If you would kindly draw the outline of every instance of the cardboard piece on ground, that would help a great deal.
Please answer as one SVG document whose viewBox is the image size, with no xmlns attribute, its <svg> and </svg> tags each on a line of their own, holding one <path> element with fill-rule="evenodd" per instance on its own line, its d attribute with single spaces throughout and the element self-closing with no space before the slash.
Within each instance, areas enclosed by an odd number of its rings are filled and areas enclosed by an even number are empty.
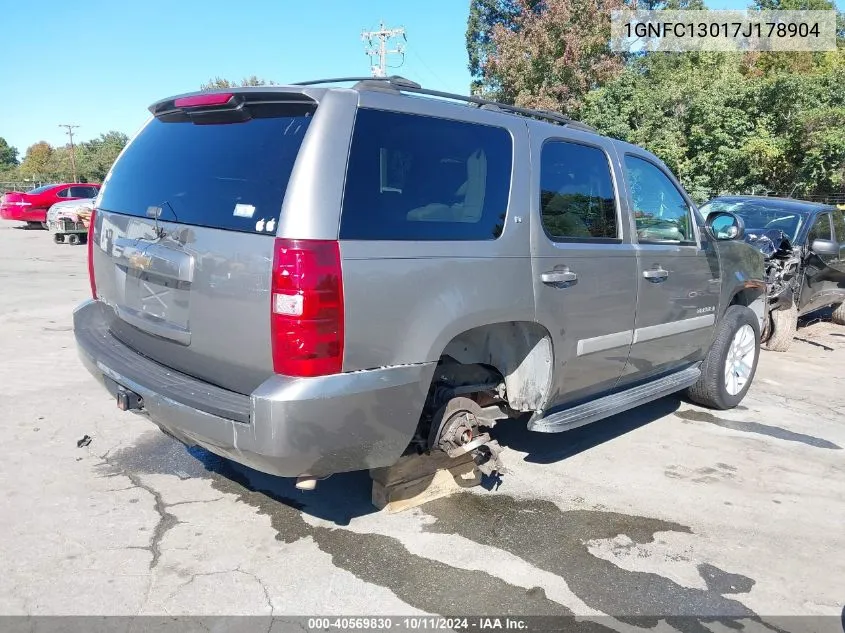
<svg viewBox="0 0 845 633">
<path fill-rule="evenodd" d="M 371 470 L 370 474 L 373 481 L 372 502 L 377 508 L 386 510 L 390 513 L 399 512 L 480 484 L 481 477 L 471 455 L 467 454 L 453 459 L 442 452 L 438 451 L 428 455 L 411 455 L 403 457 L 393 466 Z"/>
</svg>

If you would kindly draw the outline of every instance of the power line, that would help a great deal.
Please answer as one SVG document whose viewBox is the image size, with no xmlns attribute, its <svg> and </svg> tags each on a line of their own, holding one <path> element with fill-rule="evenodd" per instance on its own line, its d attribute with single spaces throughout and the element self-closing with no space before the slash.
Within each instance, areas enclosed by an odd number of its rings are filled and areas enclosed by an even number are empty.
<svg viewBox="0 0 845 633">
<path fill-rule="evenodd" d="M 441 85 L 443 90 L 447 90 L 447 85 L 445 81 L 429 66 L 417 51 L 416 48 L 408 46 L 406 48 L 411 54 L 415 56 L 433 78 Z"/>
<path fill-rule="evenodd" d="M 77 175 L 75 157 L 75 147 L 73 141 L 73 129 L 79 128 L 81 126 L 74 124 L 59 124 L 59 127 L 63 127 L 66 128 L 66 133 L 68 134 L 70 143 L 70 151 L 73 180 L 73 182 L 77 182 Z"/>
<path fill-rule="evenodd" d="M 386 71 L 388 66 L 387 61 L 388 55 L 395 54 L 400 54 L 404 63 L 405 47 L 400 44 L 393 49 L 388 49 L 389 41 L 400 36 L 407 41 L 404 27 L 392 28 L 386 28 L 382 20 L 378 30 L 374 31 L 363 31 L 361 35 L 362 41 L 366 42 L 369 48 L 365 48 L 365 54 L 370 58 L 371 64 L 371 72 L 374 77 L 385 77 L 387 73 Z M 378 59 L 377 63 L 373 63 L 374 56 Z M 378 43 L 374 45 L 373 39 Z"/>
</svg>

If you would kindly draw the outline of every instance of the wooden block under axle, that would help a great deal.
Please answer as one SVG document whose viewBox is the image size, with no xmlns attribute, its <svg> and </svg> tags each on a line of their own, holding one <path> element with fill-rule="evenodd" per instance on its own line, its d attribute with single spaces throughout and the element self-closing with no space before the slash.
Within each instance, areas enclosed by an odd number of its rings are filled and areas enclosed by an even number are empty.
<svg viewBox="0 0 845 633">
<path fill-rule="evenodd" d="M 429 454 L 403 456 L 394 466 L 370 470 L 370 474 L 373 481 L 372 494 L 372 502 L 378 509 L 385 509 L 391 513 L 399 512 L 480 484 L 481 477 L 470 453 L 453 459 L 441 451 Z"/>
</svg>

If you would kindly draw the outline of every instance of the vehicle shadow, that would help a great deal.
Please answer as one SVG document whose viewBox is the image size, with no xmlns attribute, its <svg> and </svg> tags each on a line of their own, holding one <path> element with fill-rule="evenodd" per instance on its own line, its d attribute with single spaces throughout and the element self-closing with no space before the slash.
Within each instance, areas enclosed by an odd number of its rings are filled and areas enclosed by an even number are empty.
<svg viewBox="0 0 845 633">
<path fill-rule="evenodd" d="M 243 496 L 252 496 L 257 493 L 301 512 L 342 526 L 347 525 L 352 519 L 377 512 L 371 501 L 371 481 L 368 471 L 359 471 L 335 474 L 324 480 L 319 481 L 314 491 L 300 491 L 295 486 L 296 479 L 275 476 L 260 472 L 229 460 L 219 458 L 210 460 L 206 464 L 207 469 L 245 489 Z M 189 450 L 198 457 L 197 453 L 206 451 L 196 446 Z M 216 487 L 223 488 L 219 479 Z"/>
<path fill-rule="evenodd" d="M 546 464 L 563 460 L 646 425 L 678 410 L 682 401 L 680 395 L 671 395 L 613 416 L 566 432 L 550 434 L 529 431 L 526 425 L 527 419 L 507 421 L 496 426 L 491 434 L 503 446 L 526 454 L 524 462 Z"/>
<path fill-rule="evenodd" d="M 300 491 L 295 486 L 295 479 L 269 475 L 217 456 L 199 447 L 191 447 L 187 451 L 194 460 L 196 465 L 213 478 L 215 488 L 238 495 L 247 503 L 255 504 L 263 496 L 265 503 L 279 503 L 297 511 L 341 526 L 348 525 L 352 519 L 378 512 L 372 503 L 372 481 L 367 470 L 336 474 L 318 483 L 315 491 Z M 526 454 L 524 462 L 546 464 L 561 461 L 632 431 L 678 410 L 682 399 L 677 395 L 663 398 L 654 402 L 564 433 L 552 434 L 532 432 L 526 428 L 527 417 L 502 421 L 490 433 L 504 447 Z M 503 477 L 485 478 L 482 485 L 488 489 L 507 487 L 507 474 Z M 166 439 L 168 446 L 151 451 L 170 451 L 171 438 Z M 517 457 L 505 454 L 505 461 Z"/>
</svg>

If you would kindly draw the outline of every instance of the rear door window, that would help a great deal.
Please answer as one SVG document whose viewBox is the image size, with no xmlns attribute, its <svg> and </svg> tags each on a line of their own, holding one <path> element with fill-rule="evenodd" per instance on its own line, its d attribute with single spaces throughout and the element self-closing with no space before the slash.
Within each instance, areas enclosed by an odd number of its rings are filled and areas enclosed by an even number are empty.
<svg viewBox="0 0 845 633">
<path fill-rule="evenodd" d="M 152 119 L 125 150 L 102 189 L 100 208 L 107 211 L 144 217 L 156 217 L 185 224 L 248 232 L 274 233 L 291 172 L 313 112 L 313 106 L 290 105 L 284 108 L 274 105 L 268 116 L 263 116 L 260 106 L 251 106 L 252 119 L 237 123 L 195 124 L 188 121 L 172 122 Z"/>
<path fill-rule="evenodd" d="M 492 240 L 502 234 L 510 189 L 512 154 L 511 134 L 503 128 L 438 118 L 362 108 L 358 110 L 352 140 L 343 201 L 340 231 L 340 239 L 383 240 Z"/>
<path fill-rule="evenodd" d="M 542 147 L 540 185 L 540 204 L 542 224 L 547 234 L 555 241 L 569 240 L 574 241 L 611 240 L 618 238 L 617 215 L 614 189 L 607 156 L 601 149 L 565 141 L 547 141 Z"/>
<path fill-rule="evenodd" d="M 69 198 L 71 197 L 70 188 L 60 189 L 56 194 L 56 197 L 61 198 Z"/>
</svg>

